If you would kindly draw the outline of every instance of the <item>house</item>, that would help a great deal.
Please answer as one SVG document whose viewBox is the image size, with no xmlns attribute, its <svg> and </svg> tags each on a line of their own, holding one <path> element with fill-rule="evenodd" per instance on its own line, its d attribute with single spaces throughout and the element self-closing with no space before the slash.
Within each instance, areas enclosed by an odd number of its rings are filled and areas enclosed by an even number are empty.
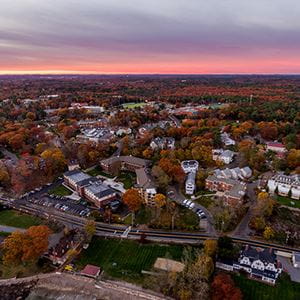
<svg viewBox="0 0 300 300">
<path fill-rule="evenodd" d="M 229 134 L 225 132 L 224 132 L 222 133 L 221 134 L 221 140 L 224 145 L 227 146 L 235 145 L 237 143 L 232 139 L 231 139 Z"/>
<path fill-rule="evenodd" d="M 192 172 L 196 173 L 198 170 L 199 165 L 198 161 L 194 160 L 186 160 L 181 162 L 181 166 L 183 170 L 186 174 Z"/>
<path fill-rule="evenodd" d="M 80 272 L 80 276 L 81 275 L 93 278 L 95 279 L 100 275 L 101 271 L 100 267 L 92 265 L 89 265 L 89 264 L 84 267 L 84 269 Z"/>
<path fill-rule="evenodd" d="M 188 195 L 193 195 L 196 187 L 195 182 L 196 177 L 196 173 L 194 172 L 190 172 L 189 174 L 188 172 L 187 178 L 185 184 L 185 193 Z"/>
<path fill-rule="evenodd" d="M 294 267 L 296 268 L 300 268 L 300 252 L 293 252 L 292 257 L 292 262 Z"/>
<path fill-rule="evenodd" d="M 213 159 L 213 160 L 217 161 L 217 160 L 221 161 L 225 164 L 228 164 L 232 162 L 235 154 L 236 153 L 230 150 L 216 149 L 214 149 L 213 151 L 212 149 Z"/>
<path fill-rule="evenodd" d="M 71 171 L 78 169 L 80 169 L 80 168 L 79 164 L 77 160 L 71 160 L 70 162 L 69 160 L 68 166 L 68 170 Z"/>
<path fill-rule="evenodd" d="M 118 136 L 129 135 L 132 133 L 132 129 L 130 128 L 120 128 L 114 133 Z"/>
<path fill-rule="evenodd" d="M 239 180 L 237 179 L 244 180 L 249 179 L 252 175 L 252 169 L 247 166 L 243 168 L 240 168 L 238 167 L 230 169 L 228 168 L 220 170 L 221 169 L 217 169 L 214 171 L 214 175 L 218 177 L 223 177 L 228 179 L 232 179 Z"/>
<path fill-rule="evenodd" d="M 289 197 L 289 195 L 292 199 L 299 200 L 300 198 L 300 175 L 289 175 L 278 174 L 269 179 L 267 185 L 268 189 L 271 194 L 275 194 L 276 192 L 281 196 Z"/>
<path fill-rule="evenodd" d="M 274 249 L 270 248 L 259 248 L 246 245 L 241 251 L 238 259 L 226 260 L 221 260 L 217 261 L 216 266 L 219 268 L 229 271 L 238 271 L 242 270 L 247 272 L 251 278 L 264 281 L 270 284 L 275 284 L 277 279 L 282 272 L 282 268 L 281 264 L 277 260 L 276 255 Z"/>
<path fill-rule="evenodd" d="M 157 137 L 153 139 L 150 144 L 150 147 L 154 150 L 161 149 L 159 150 L 166 149 L 171 150 L 175 148 L 175 139 L 171 137 Z"/>
<path fill-rule="evenodd" d="M 76 246 L 76 241 L 75 237 L 77 233 L 76 230 L 71 230 L 69 233 L 60 238 L 59 242 L 54 246 L 49 249 L 47 255 L 54 265 L 62 265 L 66 261 L 68 257 L 67 255 L 68 251 Z"/>
<path fill-rule="evenodd" d="M 288 151 L 287 150 L 283 144 L 278 142 L 268 142 L 266 145 L 266 150 L 268 151 L 272 151 L 279 154 L 283 154 Z"/>
</svg>

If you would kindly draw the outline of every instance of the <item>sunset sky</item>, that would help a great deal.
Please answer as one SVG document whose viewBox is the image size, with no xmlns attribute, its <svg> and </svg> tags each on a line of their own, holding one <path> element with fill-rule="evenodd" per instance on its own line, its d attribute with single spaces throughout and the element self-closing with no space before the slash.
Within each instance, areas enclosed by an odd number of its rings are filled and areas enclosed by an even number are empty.
<svg viewBox="0 0 300 300">
<path fill-rule="evenodd" d="M 0 17 L 0 74 L 17 73 L 191 73 L 300 73 L 300 0 L 143 0 L 1 0 Z"/>
</svg>

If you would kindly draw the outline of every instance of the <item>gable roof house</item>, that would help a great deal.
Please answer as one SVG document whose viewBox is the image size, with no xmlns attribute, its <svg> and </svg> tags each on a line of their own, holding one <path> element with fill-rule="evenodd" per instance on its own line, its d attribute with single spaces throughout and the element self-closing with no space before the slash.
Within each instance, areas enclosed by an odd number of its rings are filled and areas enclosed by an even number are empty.
<svg viewBox="0 0 300 300">
<path fill-rule="evenodd" d="M 243 270 L 247 272 L 251 278 L 267 282 L 271 284 L 275 284 L 277 279 L 282 272 L 282 268 L 281 264 L 277 260 L 276 255 L 274 249 L 270 248 L 258 248 L 247 245 L 241 250 L 238 260 L 218 260 L 216 265 L 219 268 L 231 271 L 236 271 Z"/>
<path fill-rule="evenodd" d="M 151 141 L 150 146 L 153 150 L 160 149 L 174 149 L 175 147 L 175 139 L 171 137 L 156 137 Z"/>
</svg>

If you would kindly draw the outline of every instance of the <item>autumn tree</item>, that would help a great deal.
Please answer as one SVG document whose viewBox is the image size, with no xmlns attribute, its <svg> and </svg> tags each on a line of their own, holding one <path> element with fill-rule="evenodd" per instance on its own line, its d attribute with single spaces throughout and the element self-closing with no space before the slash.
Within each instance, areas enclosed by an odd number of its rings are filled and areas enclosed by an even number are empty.
<svg viewBox="0 0 300 300">
<path fill-rule="evenodd" d="M 94 220 L 88 220 L 85 225 L 84 228 L 84 229 L 86 236 L 88 242 L 90 242 L 92 238 L 96 232 L 96 224 Z"/>
<path fill-rule="evenodd" d="M 295 169 L 299 167 L 300 167 L 300 150 L 295 149 L 291 149 L 288 154 L 287 157 L 287 164 L 290 169 Z"/>
<path fill-rule="evenodd" d="M 267 226 L 266 225 L 264 232 L 263 231 L 263 236 L 266 240 L 270 240 L 274 237 L 275 233 L 273 229 L 271 228 L 273 227 Z"/>
<path fill-rule="evenodd" d="M 31 263 L 36 261 L 41 255 L 47 251 L 48 247 L 49 241 L 48 241 L 51 230 L 47 226 L 41 225 L 39 226 L 34 226 L 30 227 L 27 231 L 23 232 L 18 231 L 14 232 L 8 237 L 4 241 L 2 248 L 3 248 L 3 260 L 4 264 L 9 265 L 18 265 L 22 263 Z"/>
<path fill-rule="evenodd" d="M 215 257 L 217 250 L 218 244 L 217 240 L 213 240 L 209 239 L 204 241 L 204 253 L 208 256 L 213 257 L 211 258 Z"/>
<path fill-rule="evenodd" d="M 142 199 L 137 189 L 128 189 L 123 195 L 123 202 L 127 205 L 129 209 L 132 213 L 132 223 L 133 225 L 135 212 L 139 210 L 141 206 L 142 202 Z"/>
<path fill-rule="evenodd" d="M 212 295 L 212 300 L 241 300 L 242 298 L 242 294 L 239 288 L 236 287 L 230 275 L 224 273 L 220 273 L 214 277 L 211 287 Z"/>
</svg>

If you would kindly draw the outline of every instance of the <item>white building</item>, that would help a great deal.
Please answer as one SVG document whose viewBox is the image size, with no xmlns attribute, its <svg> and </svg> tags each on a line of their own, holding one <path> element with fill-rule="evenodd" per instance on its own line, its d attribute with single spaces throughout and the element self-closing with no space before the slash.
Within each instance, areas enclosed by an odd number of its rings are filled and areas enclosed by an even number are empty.
<svg viewBox="0 0 300 300">
<path fill-rule="evenodd" d="M 224 132 L 225 133 L 221 133 L 221 137 L 222 143 L 226 146 L 234 145 L 237 143 L 232 139 L 231 139 L 228 133 Z"/>
<path fill-rule="evenodd" d="M 270 142 L 266 144 L 266 148 L 267 150 L 275 152 L 281 154 L 286 152 L 287 150 L 283 144 L 282 143 L 274 142 Z"/>
<path fill-rule="evenodd" d="M 196 173 L 198 171 L 199 165 L 198 161 L 194 160 L 186 160 L 181 162 L 181 166 L 183 170 L 186 174 L 192 172 Z"/>
<path fill-rule="evenodd" d="M 150 146 L 153 150 L 162 149 L 169 149 L 171 150 L 175 148 L 175 139 L 171 137 L 156 137 L 151 141 Z"/>
<path fill-rule="evenodd" d="M 292 257 L 293 266 L 296 268 L 300 268 L 300 253 L 298 252 L 293 252 Z"/>
<path fill-rule="evenodd" d="M 212 149 L 213 159 L 213 160 L 217 161 L 217 160 L 221 161 L 225 164 L 228 164 L 232 162 L 235 154 L 236 153 L 230 150 L 216 149 L 214 149 L 213 151 Z"/>
<path fill-rule="evenodd" d="M 278 174 L 280 175 L 278 175 L 273 176 L 270 180 L 269 178 L 268 183 L 267 185 L 270 193 L 273 194 L 277 193 L 282 196 L 288 197 L 290 195 L 292 199 L 300 200 L 300 176 L 298 175 L 290 175 L 292 176 Z"/>
<path fill-rule="evenodd" d="M 196 173 L 192 172 L 188 173 L 187 179 L 185 183 L 185 193 L 188 195 L 193 195 L 196 187 L 195 188 L 195 183 Z"/>
</svg>

